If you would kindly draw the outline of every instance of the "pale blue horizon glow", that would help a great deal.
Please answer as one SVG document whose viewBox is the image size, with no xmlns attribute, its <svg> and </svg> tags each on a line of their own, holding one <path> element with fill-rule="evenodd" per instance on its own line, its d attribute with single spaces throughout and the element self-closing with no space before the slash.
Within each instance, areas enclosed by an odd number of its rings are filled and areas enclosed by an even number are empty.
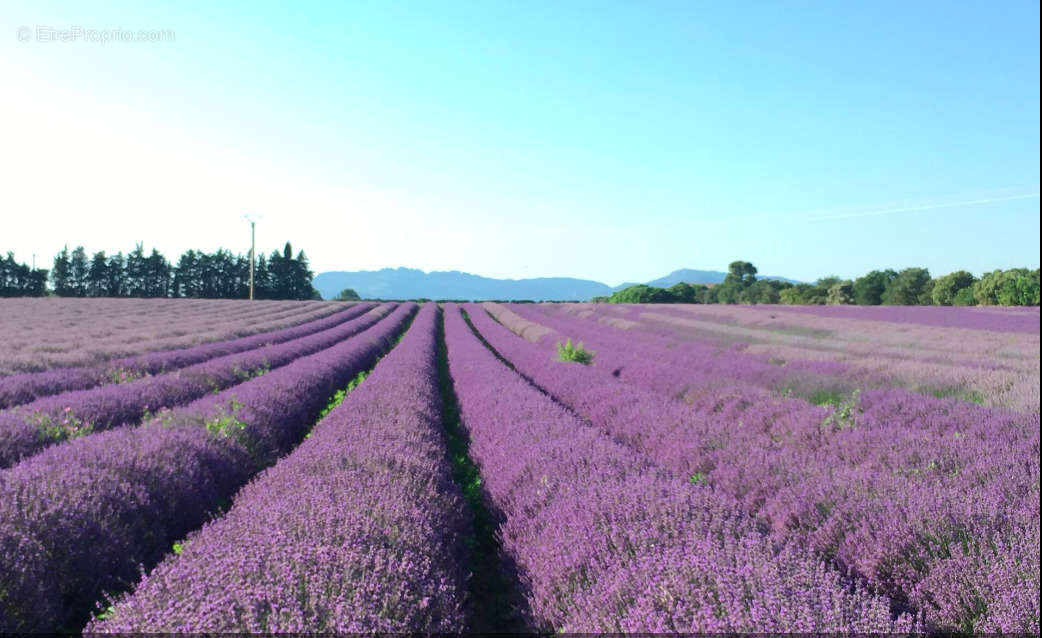
<svg viewBox="0 0 1042 638">
<path fill-rule="evenodd" d="M 14 0 L 0 16 L 0 133 L 8 150 L 0 161 L 0 250 L 46 267 L 63 245 L 126 253 L 138 240 L 174 259 L 186 248 L 248 250 L 247 212 L 259 213 L 258 250 L 270 253 L 287 240 L 306 251 L 316 272 L 394 267 L 465 271 L 492 277 L 574 276 L 612 284 L 651 280 L 680 268 L 723 270 L 734 259 L 752 260 L 762 273 L 809 281 L 831 274 L 852 278 L 875 268 L 928 267 L 933 274 L 1039 265 L 1039 3 L 953 3 L 700 2 L 682 1 L 236 3 L 31 2 Z M 62 29 L 167 29 L 176 35 L 168 42 L 39 42 L 34 36 L 39 25 Z M 23 25 L 34 33 L 25 43 L 15 35 Z"/>
</svg>

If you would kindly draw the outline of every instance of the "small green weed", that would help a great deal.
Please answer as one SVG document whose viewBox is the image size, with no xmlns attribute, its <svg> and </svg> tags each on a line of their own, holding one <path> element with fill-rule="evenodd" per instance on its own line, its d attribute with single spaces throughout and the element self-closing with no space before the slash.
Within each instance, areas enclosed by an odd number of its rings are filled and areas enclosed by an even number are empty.
<svg viewBox="0 0 1042 638">
<path fill-rule="evenodd" d="M 237 378 L 243 381 L 259 377 L 270 371 L 270 363 L 265 363 L 263 366 L 255 368 L 247 368 L 243 369 L 235 368 L 234 373 Z"/>
<path fill-rule="evenodd" d="M 233 399 L 230 403 L 230 410 L 223 406 L 218 408 L 216 415 L 205 423 L 206 430 L 217 437 L 240 439 L 243 434 L 247 424 L 237 417 L 238 411 L 243 407 L 243 404 Z"/>
<path fill-rule="evenodd" d="M 115 608 L 113 605 L 109 605 L 103 612 L 97 615 L 97 619 L 103 621 L 112 618 L 115 614 Z"/>
<path fill-rule="evenodd" d="M 837 429 L 853 428 L 856 423 L 856 416 L 860 395 L 860 388 L 851 393 L 847 400 L 840 400 L 830 404 L 835 406 L 835 410 L 825 418 L 821 425 L 824 427 L 833 427 Z"/>
<path fill-rule="evenodd" d="M 108 377 L 111 382 L 115 384 L 121 384 L 126 383 L 149 376 L 151 376 L 146 372 L 133 370 L 122 368 L 113 368 L 108 371 Z"/>
<path fill-rule="evenodd" d="M 362 370 L 356 377 L 351 380 L 345 388 L 336 391 L 327 404 L 320 413 L 316 423 L 325 418 L 330 412 L 343 403 L 349 393 L 352 391 L 365 380 L 371 370 Z M 311 435 L 314 427 L 305 434 L 304 438 L 308 439 Z"/>
<path fill-rule="evenodd" d="M 143 424 L 155 423 L 169 428 L 173 423 L 174 412 L 168 407 L 162 407 L 154 411 L 150 410 L 146 403 L 143 410 L 141 422 Z"/>
<path fill-rule="evenodd" d="M 820 406 L 831 405 L 840 405 L 845 397 L 845 393 L 838 390 L 823 390 L 819 389 L 812 392 L 808 398 L 809 403 Z"/>
<path fill-rule="evenodd" d="M 572 362 L 576 362 L 585 365 L 591 364 L 593 360 L 593 352 L 589 351 L 585 349 L 581 341 L 574 345 L 569 337 L 563 345 L 559 342 L 557 344 L 557 357 L 559 361 Z"/>
<path fill-rule="evenodd" d="M 36 428 L 41 439 L 58 442 L 74 439 L 92 433 L 92 425 L 76 417 L 70 408 L 66 407 L 57 417 L 42 413 L 34 413 L 29 416 L 29 420 Z"/>
<path fill-rule="evenodd" d="M 954 398 L 963 401 L 973 403 L 980 405 L 985 405 L 986 397 L 983 393 L 973 390 L 966 390 L 959 388 L 948 387 L 946 388 L 931 388 L 927 387 L 919 389 L 921 392 L 939 398 Z"/>
<path fill-rule="evenodd" d="M 365 380 L 369 373 L 368 369 L 358 373 L 356 377 L 350 381 L 346 387 L 337 391 L 330 399 L 326 407 L 320 412 L 318 421 L 326 416 L 334 409 L 342 403 L 348 394 Z"/>
</svg>

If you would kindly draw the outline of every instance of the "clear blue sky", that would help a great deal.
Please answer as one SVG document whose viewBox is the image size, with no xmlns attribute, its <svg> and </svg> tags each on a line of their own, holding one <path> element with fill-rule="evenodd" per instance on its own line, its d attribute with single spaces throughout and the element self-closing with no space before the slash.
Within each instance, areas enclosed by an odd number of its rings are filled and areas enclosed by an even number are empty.
<svg viewBox="0 0 1042 638">
<path fill-rule="evenodd" d="M 615 283 L 653 279 L 677 268 L 723 269 L 734 259 L 752 260 L 762 272 L 809 280 L 828 274 L 855 276 L 877 267 L 928 266 L 933 273 L 1039 265 L 1039 2 L 715 2 L 677 1 L 230 3 L 44 2 L 14 0 L 0 14 L 0 69 L 7 94 L 0 101 L 0 136 L 10 145 L 0 162 L 0 250 L 47 263 L 64 243 L 113 252 L 142 241 L 174 258 L 185 248 L 248 248 L 247 211 L 259 212 L 258 245 L 267 253 L 287 238 L 306 250 L 316 271 L 394 266 L 463 270 L 496 277 L 575 276 Z M 61 29 L 171 29 L 174 39 L 161 42 L 39 41 L 40 25 Z M 16 34 L 23 25 L 33 34 L 23 43 Z"/>
</svg>

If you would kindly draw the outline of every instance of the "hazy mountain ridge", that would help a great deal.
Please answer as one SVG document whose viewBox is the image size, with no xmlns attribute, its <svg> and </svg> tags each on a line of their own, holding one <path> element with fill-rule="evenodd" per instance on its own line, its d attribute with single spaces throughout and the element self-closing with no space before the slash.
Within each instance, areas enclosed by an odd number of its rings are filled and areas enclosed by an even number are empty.
<svg viewBox="0 0 1042 638">
<path fill-rule="evenodd" d="M 728 272 L 687 269 L 680 269 L 658 279 L 646 283 L 651 286 L 662 287 L 668 287 L 680 282 L 710 284 L 718 284 L 723 282 Z M 803 282 L 784 277 L 768 275 L 756 275 L 760 279 L 777 280 L 797 284 Z M 620 289 L 632 284 L 625 284 L 615 289 Z"/>
<path fill-rule="evenodd" d="M 368 271 L 332 271 L 320 273 L 314 278 L 313 285 L 328 300 L 346 288 L 354 289 L 362 298 L 397 299 L 429 298 L 434 299 L 467 299 L 480 300 L 493 299 L 586 301 L 595 296 L 604 296 L 633 284 L 627 283 L 612 287 L 600 282 L 575 278 L 561 277 L 518 279 L 495 279 L 458 271 L 432 271 L 427 273 L 422 270 L 402 267 Z M 647 283 L 654 286 L 667 287 L 681 281 L 692 283 L 721 283 L 726 276 L 726 272 L 683 269 Z M 775 279 L 792 280 L 779 277 L 765 277 Z"/>
</svg>

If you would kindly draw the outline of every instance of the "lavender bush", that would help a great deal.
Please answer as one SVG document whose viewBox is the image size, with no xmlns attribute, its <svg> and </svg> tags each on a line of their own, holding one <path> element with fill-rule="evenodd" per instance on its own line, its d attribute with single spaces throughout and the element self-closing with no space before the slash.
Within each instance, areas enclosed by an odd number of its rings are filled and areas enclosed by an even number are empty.
<svg viewBox="0 0 1042 638">
<path fill-rule="evenodd" d="M 1038 312 L 1034 309 L 1003 309 L 921 308 L 940 315 L 971 310 L 979 316 L 1014 314 L 1034 323 L 1034 331 L 1002 331 L 1001 325 L 991 332 L 983 322 L 971 328 L 886 320 L 890 315 L 919 308 L 848 308 L 834 317 L 824 311 L 811 314 L 800 308 L 677 305 L 673 306 L 631 306 L 626 316 L 640 320 L 640 332 L 650 332 L 674 342 L 689 340 L 730 342 L 746 354 L 764 355 L 777 364 L 787 366 L 794 360 L 834 361 L 847 369 L 840 374 L 863 387 L 905 387 L 922 393 L 962 398 L 993 407 L 1003 407 L 1027 413 L 1039 412 L 1039 355 Z M 602 321 L 624 307 L 578 311 Z"/>
<path fill-rule="evenodd" d="M 414 304 L 404 304 L 368 330 L 262 376 L 159 417 L 141 427 L 115 429 L 50 448 L 12 468 L 0 472 L 0 546 L 4 559 L 0 566 L 0 632 L 79 630 L 103 593 L 124 591 L 138 579 L 139 564 L 149 569 L 171 549 L 172 543 L 205 522 L 212 512 L 223 505 L 246 480 L 297 444 L 336 390 L 374 364 L 416 309 Z"/>
<path fill-rule="evenodd" d="M 485 339 L 524 374 L 577 414 L 675 474 L 738 499 L 745 510 L 767 519 L 778 539 L 810 547 L 836 567 L 888 595 L 894 607 L 923 611 L 930 626 L 939 630 L 1038 632 L 1038 495 L 1039 467 L 1038 418 L 898 390 L 868 391 L 835 408 L 823 409 L 796 400 L 754 395 L 709 404 L 685 404 L 625 383 L 600 370 L 554 363 L 550 349 L 525 342 L 471 305 L 471 318 Z"/>
<path fill-rule="evenodd" d="M 342 305 L 316 301 L 262 301 L 183 299 L 7 298 L 0 301 L 0 376 L 21 372 L 39 371 L 58 366 L 79 366 L 96 364 L 114 358 L 154 350 L 181 348 L 209 341 L 222 340 L 290 326 L 337 312 Z"/>
<path fill-rule="evenodd" d="M 1025 308 L 988 306 L 974 307 L 905 306 L 795 306 L 783 310 L 826 317 L 836 317 L 941 327 L 948 327 L 1000 332 L 1038 334 L 1040 319 L 1039 306 Z M 777 309 L 770 306 L 754 306 L 761 309 Z"/>
<path fill-rule="evenodd" d="M 893 622 L 887 600 L 871 595 L 827 568 L 797 545 L 778 544 L 733 502 L 703 485 L 680 481 L 657 469 L 643 456 L 604 437 L 497 361 L 469 330 L 455 306 L 448 307 L 445 323 L 450 369 L 475 462 L 479 465 L 491 503 L 501 514 L 504 550 L 521 570 L 534 629 L 571 632 L 617 631 L 889 631 L 914 629 L 913 620 L 904 616 Z M 591 369 L 568 363 L 557 363 L 572 369 Z"/>
<path fill-rule="evenodd" d="M 182 349 L 157 351 L 111 360 L 100 366 L 55 368 L 46 371 L 17 374 L 0 378 L 0 409 L 27 403 L 37 398 L 69 391 L 86 389 L 112 382 L 122 383 L 147 375 L 152 375 L 184 367 L 218 357 L 285 342 L 328 329 L 354 318 L 372 308 L 374 304 L 358 304 L 332 315 L 291 327 L 230 340 L 212 342 Z"/>
<path fill-rule="evenodd" d="M 317 425 L 309 439 L 242 490 L 228 513 L 189 537 L 179 555 L 170 555 L 137 588 L 87 627 L 87 632 L 458 632 L 465 628 L 463 610 L 465 584 L 463 535 L 468 525 L 460 492 L 453 482 L 441 432 L 441 407 L 435 365 L 435 305 L 424 306 L 403 340 L 345 400 Z"/>
<path fill-rule="evenodd" d="M 650 330 L 628 329 L 621 330 L 563 313 L 540 315 L 538 309 L 514 307 L 523 320 L 530 322 L 537 318 L 557 333 L 580 339 L 600 355 L 593 362 L 599 367 L 650 389 L 678 396 L 691 392 L 703 394 L 740 389 L 751 392 L 765 390 L 822 399 L 828 399 L 854 389 L 855 384 L 841 376 L 846 366 L 832 362 L 791 360 L 784 367 L 773 364 L 768 356 L 748 356 L 736 350 L 705 342 L 668 340 Z M 493 315 L 502 314 L 502 305 L 484 304 Z M 544 343 L 550 339 L 545 337 L 538 342 Z"/>
<path fill-rule="evenodd" d="M 234 385 L 271 369 L 286 365 L 298 358 L 324 349 L 371 326 L 387 314 L 394 305 L 385 304 L 361 316 L 322 331 L 285 342 L 227 355 L 171 372 L 127 382 L 45 397 L 0 413 L 0 467 L 7 467 L 54 444 L 121 425 L 135 424 L 152 412 L 179 405 Z"/>
</svg>

